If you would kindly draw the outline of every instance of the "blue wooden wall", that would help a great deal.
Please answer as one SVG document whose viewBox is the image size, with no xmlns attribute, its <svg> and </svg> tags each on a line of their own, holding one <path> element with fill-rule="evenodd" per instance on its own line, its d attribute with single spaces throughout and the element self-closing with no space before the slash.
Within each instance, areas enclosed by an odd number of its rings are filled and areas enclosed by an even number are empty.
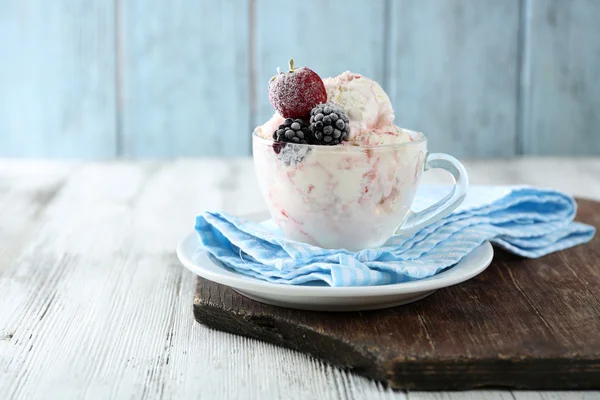
<svg viewBox="0 0 600 400">
<path fill-rule="evenodd" d="M 251 129 L 273 114 L 267 98 L 267 84 L 277 66 L 284 67 L 290 57 L 328 77 L 349 69 L 379 80 L 391 96 L 400 126 L 424 131 L 430 139 L 431 149 L 466 157 L 503 157 L 523 154 L 600 155 L 600 0 L 257 0 L 52 0 L 0 0 L 0 156 L 97 158 L 249 155 Z"/>
</svg>

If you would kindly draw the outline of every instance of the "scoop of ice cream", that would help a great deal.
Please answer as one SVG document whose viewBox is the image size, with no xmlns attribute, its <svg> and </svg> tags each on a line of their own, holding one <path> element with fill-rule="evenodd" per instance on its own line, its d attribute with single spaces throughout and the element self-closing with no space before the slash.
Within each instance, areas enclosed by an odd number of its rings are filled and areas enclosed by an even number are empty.
<svg viewBox="0 0 600 400">
<path fill-rule="evenodd" d="M 260 137 L 266 139 L 272 139 L 274 131 L 283 123 L 285 119 L 280 115 L 278 113 L 274 113 L 272 117 L 266 122 L 263 125 L 259 126 L 255 129 L 255 133 Z"/>
<path fill-rule="evenodd" d="M 347 71 L 335 77 L 324 79 L 324 84 L 326 89 L 329 102 L 337 103 L 347 115 L 350 121 L 349 125 L 350 129 L 348 140 L 352 141 L 354 137 L 358 137 L 365 133 L 372 132 L 382 129 L 387 129 L 391 130 L 394 119 L 394 112 L 389 97 L 377 82 L 364 76 Z"/>
<path fill-rule="evenodd" d="M 395 144 L 404 143 L 412 141 L 418 136 L 418 133 L 403 129 L 397 126 L 392 124 L 370 131 L 365 131 L 353 136 L 347 143 L 350 145 L 361 146 L 371 146 Z"/>
<path fill-rule="evenodd" d="M 345 72 L 335 77 L 323 80 L 327 93 L 328 101 L 336 104 L 345 112 L 349 120 L 349 135 L 343 144 L 359 146 L 374 146 L 409 142 L 415 139 L 411 132 L 394 125 L 394 112 L 389 97 L 377 82 L 361 75 L 349 72 Z M 272 138 L 273 132 L 284 122 L 284 118 L 276 112 L 267 122 L 256 128 L 256 132 L 260 137 L 268 139 Z"/>
</svg>

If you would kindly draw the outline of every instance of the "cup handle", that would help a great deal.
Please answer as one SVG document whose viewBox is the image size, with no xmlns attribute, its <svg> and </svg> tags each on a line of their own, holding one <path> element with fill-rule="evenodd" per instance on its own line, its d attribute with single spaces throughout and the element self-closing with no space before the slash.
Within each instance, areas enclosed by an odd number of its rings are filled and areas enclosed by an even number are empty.
<svg viewBox="0 0 600 400">
<path fill-rule="evenodd" d="M 447 154 L 441 153 L 428 154 L 425 164 L 424 171 L 439 168 L 447 171 L 454 177 L 454 184 L 450 193 L 434 204 L 421 211 L 417 212 L 410 211 L 407 217 L 401 226 L 395 231 L 394 236 L 405 236 L 413 233 L 447 216 L 461 204 L 465 197 L 469 186 L 468 175 L 463 165 L 455 158 Z"/>
</svg>

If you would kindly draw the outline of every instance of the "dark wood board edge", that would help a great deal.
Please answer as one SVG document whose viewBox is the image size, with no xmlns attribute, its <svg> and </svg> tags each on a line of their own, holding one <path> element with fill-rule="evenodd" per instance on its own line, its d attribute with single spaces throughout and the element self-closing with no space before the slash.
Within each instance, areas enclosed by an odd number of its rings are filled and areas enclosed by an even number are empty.
<svg viewBox="0 0 600 400">
<path fill-rule="evenodd" d="M 384 382 L 388 380 L 386 374 L 390 369 L 377 368 L 376 357 L 368 352 L 361 352 L 355 347 L 336 338 L 318 332 L 305 326 L 289 324 L 268 314 L 256 315 L 251 315 L 233 310 L 225 310 L 201 299 L 197 294 L 194 298 L 193 309 L 195 320 L 211 328 L 272 343 L 276 345 L 306 353 L 337 367 L 349 370 L 372 379 Z M 202 278 L 197 277 L 196 286 L 202 285 Z"/>
<path fill-rule="evenodd" d="M 492 388 L 541 390 L 570 389 L 600 389 L 600 362 L 596 359 L 561 359 L 505 360 L 496 359 L 482 360 L 472 360 L 466 359 L 462 361 L 444 361 L 424 362 L 420 360 L 409 362 L 403 361 L 394 364 L 391 377 L 388 383 L 392 388 L 418 390 L 458 390 Z"/>
<path fill-rule="evenodd" d="M 481 388 L 550 389 L 600 389 L 600 362 L 597 358 L 591 359 L 580 358 L 531 360 L 472 359 L 441 361 L 421 360 L 377 360 L 377 356 L 364 349 L 360 349 L 338 339 L 300 325 L 292 325 L 266 314 L 260 315 L 251 315 L 233 310 L 224 310 L 196 296 L 194 300 L 194 316 L 197 321 L 213 329 L 266 341 L 283 347 L 309 354 L 332 365 L 384 383 L 395 389 L 428 390 L 461 390 Z M 197 278 L 197 285 L 202 285 L 203 278 Z"/>
</svg>

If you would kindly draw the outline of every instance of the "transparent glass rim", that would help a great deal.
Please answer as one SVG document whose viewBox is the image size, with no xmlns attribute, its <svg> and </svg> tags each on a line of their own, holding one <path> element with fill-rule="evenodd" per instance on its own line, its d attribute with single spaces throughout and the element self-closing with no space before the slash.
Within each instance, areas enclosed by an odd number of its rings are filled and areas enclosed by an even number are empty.
<svg viewBox="0 0 600 400">
<path fill-rule="evenodd" d="M 358 151 L 373 150 L 396 149 L 420 145 L 427 142 L 427 138 L 422 132 L 410 131 L 410 132 L 418 135 L 416 140 L 408 142 L 387 144 L 375 145 L 370 145 L 330 146 L 307 144 L 277 142 L 269 138 L 269 139 L 259 136 L 255 130 L 252 134 L 253 140 L 264 145 L 272 145 L 275 143 L 285 143 L 286 145 L 297 146 L 301 148 L 305 148 L 334 151 Z"/>
</svg>

